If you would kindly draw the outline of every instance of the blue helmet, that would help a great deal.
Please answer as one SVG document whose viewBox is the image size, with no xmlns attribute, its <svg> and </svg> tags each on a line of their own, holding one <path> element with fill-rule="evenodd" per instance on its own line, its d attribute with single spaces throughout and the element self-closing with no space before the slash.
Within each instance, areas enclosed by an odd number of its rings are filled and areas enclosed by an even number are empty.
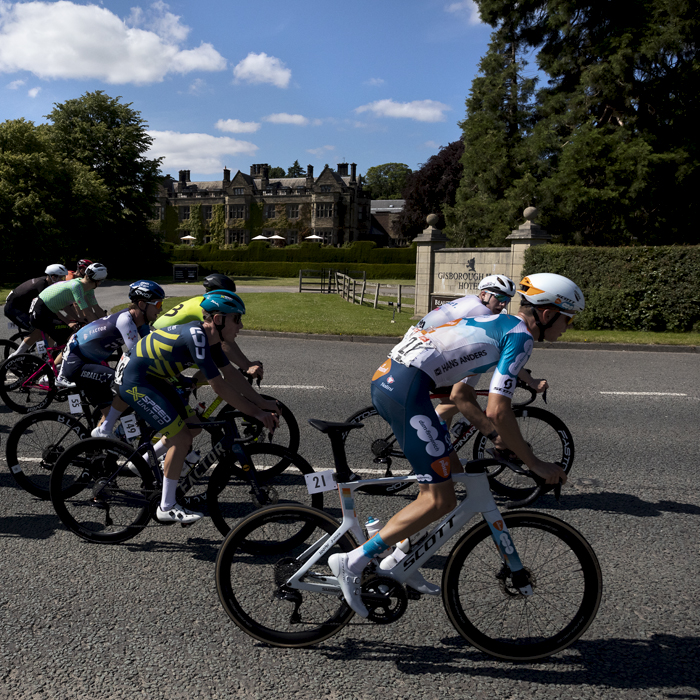
<svg viewBox="0 0 700 700">
<path fill-rule="evenodd" d="M 161 300 L 165 299 L 165 291 L 156 283 L 149 280 L 140 280 L 130 285 L 129 294 L 129 298 L 132 302 L 145 301 L 147 302 Z"/>
<path fill-rule="evenodd" d="M 206 312 L 212 315 L 217 313 L 222 314 L 245 314 L 245 306 L 239 295 L 227 290 L 213 290 L 205 294 L 200 305 Z"/>
</svg>

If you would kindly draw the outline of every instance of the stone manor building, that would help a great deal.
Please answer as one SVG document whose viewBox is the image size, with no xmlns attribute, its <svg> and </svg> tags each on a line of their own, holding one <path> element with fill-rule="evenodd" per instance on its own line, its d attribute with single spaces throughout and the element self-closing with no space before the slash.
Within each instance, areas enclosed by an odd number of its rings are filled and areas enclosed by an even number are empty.
<svg viewBox="0 0 700 700">
<path fill-rule="evenodd" d="M 295 178 L 269 178 L 269 164 L 253 164 L 248 175 L 238 171 L 232 179 L 230 170 L 224 168 L 222 181 L 190 181 L 189 170 L 180 170 L 178 181 L 166 175 L 158 193 L 155 213 L 158 218 L 165 219 L 168 206 L 177 208 L 178 223 L 190 219 L 193 205 L 201 205 L 204 222 L 211 220 L 214 205 L 224 204 L 225 230 L 225 243 L 248 244 L 253 236 L 261 234 L 265 236 L 280 235 L 288 244 L 295 243 L 309 235 L 319 235 L 321 243 L 335 245 L 370 238 L 370 199 L 356 174 L 356 164 L 340 163 L 335 171 L 327 167 L 315 178 L 312 165 L 307 166 L 307 175 Z"/>
</svg>

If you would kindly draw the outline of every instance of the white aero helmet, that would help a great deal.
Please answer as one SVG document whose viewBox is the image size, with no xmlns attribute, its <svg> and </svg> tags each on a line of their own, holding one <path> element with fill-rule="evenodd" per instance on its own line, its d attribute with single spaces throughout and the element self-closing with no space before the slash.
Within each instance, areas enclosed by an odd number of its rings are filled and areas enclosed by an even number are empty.
<svg viewBox="0 0 700 700">
<path fill-rule="evenodd" d="M 574 313 L 583 311 L 585 307 L 584 295 L 579 287 L 569 279 L 561 275 L 550 273 L 537 273 L 524 277 L 521 281 L 521 288 L 518 292 L 525 303 L 535 306 L 552 305 L 563 311 Z"/>
<path fill-rule="evenodd" d="M 87 268 L 85 274 L 87 278 L 91 281 L 101 281 L 107 278 L 107 268 L 100 263 L 91 263 Z"/>
<path fill-rule="evenodd" d="M 514 282 L 509 278 L 504 275 L 490 275 L 481 280 L 478 286 L 478 290 L 504 294 L 510 297 L 515 295 L 516 290 Z"/>
<path fill-rule="evenodd" d="M 45 273 L 46 275 L 55 276 L 68 276 L 68 271 L 66 267 L 60 264 L 51 264 L 46 268 Z"/>
</svg>

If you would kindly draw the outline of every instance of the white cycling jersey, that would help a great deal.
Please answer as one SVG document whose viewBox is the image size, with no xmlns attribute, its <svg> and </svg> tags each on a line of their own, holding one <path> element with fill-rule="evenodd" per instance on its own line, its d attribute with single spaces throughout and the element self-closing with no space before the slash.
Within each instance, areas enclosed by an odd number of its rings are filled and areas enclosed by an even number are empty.
<svg viewBox="0 0 700 700">
<path fill-rule="evenodd" d="M 468 318 L 492 314 L 488 307 L 484 305 L 477 295 L 468 295 L 454 300 L 434 309 L 425 316 L 416 324 L 415 328 L 426 329 L 437 327 L 461 318 Z"/>
</svg>

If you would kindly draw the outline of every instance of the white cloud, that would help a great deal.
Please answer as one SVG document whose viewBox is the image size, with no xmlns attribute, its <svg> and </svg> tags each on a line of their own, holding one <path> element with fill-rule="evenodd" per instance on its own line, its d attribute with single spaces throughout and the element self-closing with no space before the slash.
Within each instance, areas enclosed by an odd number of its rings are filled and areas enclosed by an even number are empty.
<svg viewBox="0 0 700 700">
<path fill-rule="evenodd" d="M 252 52 L 234 67 L 233 72 L 236 82 L 261 83 L 268 83 L 280 88 L 287 88 L 291 79 L 291 72 L 280 59 L 270 56 L 265 53 L 256 54 Z"/>
<path fill-rule="evenodd" d="M 15 90 L 22 86 L 26 83 L 26 82 L 27 81 L 19 79 L 21 80 L 17 80 L 13 81 L 6 86 L 9 89 Z"/>
<path fill-rule="evenodd" d="M 380 117 L 405 118 L 413 119 L 417 121 L 428 122 L 432 122 L 445 121 L 444 112 L 452 109 L 447 105 L 436 101 L 430 100 L 415 101 L 406 103 L 400 103 L 390 99 L 376 101 L 353 110 L 358 113 L 371 112 Z"/>
<path fill-rule="evenodd" d="M 436 150 L 440 148 L 440 145 L 436 142 L 432 140 L 427 140 L 423 145 L 423 146 L 432 150 Z"/>
<path fill-rule="evenodd" d="M 27 93 L 30 98 L 34 98 L 38 95 L 41 90 L 41 87 L 35 87 L 31 89 Z"/>
<path fill-rule="evenodd" d="M 217 137 L 202 133 L 182 133 L 171 131 L 148 131 L 154 140 L 149 152 L 149 157 L 165 157 L 162 167 L 163 172 L 172 172 L 182 169 L 188 169 L 200 173 L 211 173 L 219 177 L 224 166 L 223 156 L 238 156 L 242 155 L 253 156 L 258 149 L 255 144 L 228 137 Z"/>
<path fill-rule="evenodd" d="M 371 86 L 381 86 L 385 84 L 385 80 L 381 78 L 370 78 L 369 80 L 365 81 L 364 85 L 365 84 Z"/>
<path fill-rule="evenodd" d="M 126 21 L 105 8 L 94 5 L 79 5 L 67 0 L 52 2 L 3 3 L 0 15 L 0 72 L 29 71 L 40 78 L 99 79 L 111 84 L 160 82 L 169 73 L 187 73 L 195 70 L 210 71 L 224 70 L 227 61 L 209 44 L 204 42 L 196 49 L 184 49 L 180 46 L 190 29 L 179 23 L 179 17 L 171 14 L 163 2 L 155 2 L 148 11 L 134 10 Z"/>
<path fill-rule="evenodd" d="M 256 122 L 245 122 L 235 119 L 230 119 L 226 120 L 220 119 L 215 123 L 215 128 L 221 131 L 233 133 L 254 133 L 261 127 L 260 123 Z"/>
<path fill-rule="evenodd" d="M 335 150 L 335 147 L 330 145 L 326 145 L 315 149 L 307 149 L 307 152 L 320 158 L 321 156 L 326 155 L 328 151 L 332 151 Z"/>
<path fill-rule="evenodd" d="M 277 113 L 263 117 L 263 120 L 270 123 L 279 124 L 288 124 L 300 126 L 305 126 L 309 124 L 309 119 L 299 114 Z"/>
<path fill-rule="evenodd" d="M 481 21 L 477 4 L 472 0 L 462 0 L 458 2 L 453 2 L 445 7 L 445 11 L 449 13 L 454 14 L 464 19 L 468 24 L 473 25 L 479 24 Z"/>
</svg>

